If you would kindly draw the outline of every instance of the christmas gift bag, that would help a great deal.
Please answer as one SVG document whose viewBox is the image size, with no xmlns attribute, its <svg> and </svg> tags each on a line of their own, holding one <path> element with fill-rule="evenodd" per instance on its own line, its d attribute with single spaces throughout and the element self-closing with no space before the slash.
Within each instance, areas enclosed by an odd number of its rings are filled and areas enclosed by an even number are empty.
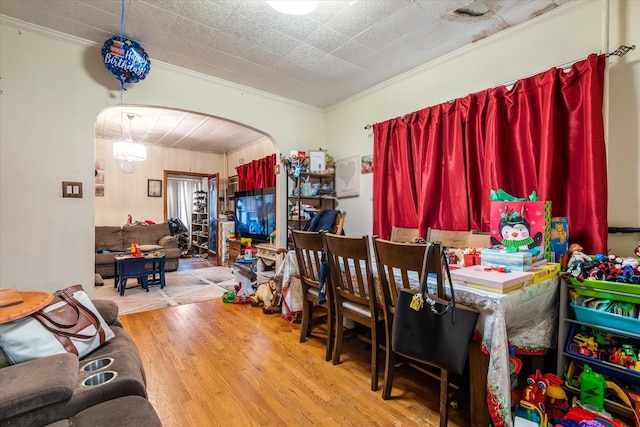
<svg viewBox="0 0 640 427">
<path fill-rule="evenodd" d="M 500 245 L 505 247 L 507 251 L 528 251 L 532 253 L 533 263 L 545 259 L 549 260 L 550 248 L 551 201 L 491 201 L 490 229 L 492 245 Z"/>
</svg>

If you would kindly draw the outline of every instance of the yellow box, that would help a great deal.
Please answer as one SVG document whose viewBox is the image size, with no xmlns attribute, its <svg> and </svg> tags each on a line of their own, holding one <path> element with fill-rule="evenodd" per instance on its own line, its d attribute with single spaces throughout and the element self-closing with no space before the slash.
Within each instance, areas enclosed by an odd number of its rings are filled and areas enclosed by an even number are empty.
<svg viewBox="0 0 640 427">
<path fill-rule="evenodd" d="M 554 277 L 558 275 L 560 271 L 560 263 L 550 263 L 550 262 L 545 265 L 539 268 L 535 268 L 531 272 L 533 276 L 531 284 L 541 283 L 539 282 L 545 281 Z"/>
</svg>

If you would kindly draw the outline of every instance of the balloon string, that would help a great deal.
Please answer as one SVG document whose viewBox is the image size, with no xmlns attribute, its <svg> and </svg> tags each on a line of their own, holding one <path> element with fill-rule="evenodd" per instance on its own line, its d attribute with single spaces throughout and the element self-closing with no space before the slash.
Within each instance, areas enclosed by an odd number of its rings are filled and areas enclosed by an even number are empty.
<svg viewBox="0 0 640 427">
<path fill-rule="evenodd" d="M 120 41 L 123 42 L 124 25 L 125 7 L 125 0 L 121 0 L 121 11 L 120 30 Z"/>
<path fill-rule="evenodd" d="M 120 41 L 123 45 L 124 43 L 124 31 L 125 9 L 125 0 L 121 0 L 121 10 L 120 31 L 120 35 L 119 33 Z M 120 94 L 121 100 L 121 107 L 122 105 L 122 91 L 127 89 L 124 86 L 124 78 L 120 77 L 121 86 L 121 90 Z"/>
</svg>

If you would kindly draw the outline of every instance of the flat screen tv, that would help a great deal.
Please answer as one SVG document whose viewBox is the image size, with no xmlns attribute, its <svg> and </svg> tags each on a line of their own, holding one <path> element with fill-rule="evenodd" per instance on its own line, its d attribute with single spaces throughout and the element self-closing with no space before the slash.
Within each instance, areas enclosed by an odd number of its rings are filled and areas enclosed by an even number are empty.
<svg viewBox="0 0 640 427">
<path fill-rule="evenodd" d="M 276 229 L 276 220 L 275 216 L 276 202 L 275 187 L 235 192 L 235 215 L 236 235 L 245 238 L 250 238 L 256 242 L 267 242 L 271 233 Z"/>
</svg>

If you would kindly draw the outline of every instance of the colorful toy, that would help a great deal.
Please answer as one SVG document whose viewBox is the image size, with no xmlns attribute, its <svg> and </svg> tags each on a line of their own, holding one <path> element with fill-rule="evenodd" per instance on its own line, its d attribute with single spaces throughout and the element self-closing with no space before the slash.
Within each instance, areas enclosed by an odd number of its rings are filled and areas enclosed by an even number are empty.
<svg viewBox="0 0 640 427">
<path fill-rule="evenodd" d="M 557 382 L 549 385 L 546 392 L 547 402 L 546 410 L 549 419 L 563 416 L 563 415 L 569 407 L 569 402 L 567 394 L 561 386 L 562 382 L 557 376 Z"/>
<path fill-rule="evenodd" d="M 277 306 L 278 301 L 277 294 L 277 286 L 275 280 L 270 280 L 268 282 L 262 283 L 258 287 L 255 293 L 252 297 L 251 305 L 255 307 L 259 306 L 261 301 L 263 305 L 263 312 L 266 314 L 270 314 L 278 312 L 279 310 Z"/>
<path fill-rule="evenodd" d="M 527 386 L 523 393 L 522 398 L 515 411 L 515 425 L 525 425 L 524 420 L 532 422 L 539 426 L 547 426 L 547 421 L 548 415 L 546 411 L 547 403 L 547 393 L 550 386 L 556 386 L 552 392 L 554 403 L 556 398 L 562 399 L 563 397 L 557 389 L 562 384 L 562 380 L 555 375 L 551 374 L 542 374 L 540 370 L 536 370 L 535 373 L 530 375 L 527 379 Z M 564 398 L 566 403 L 566 394 Z"/>
<path fill-rule="evenodd" d="M 138 244 L 132 241 L 130 249 L 132 256 L 136 257 L 140 257 L 141 256 L 141 252 L 140 248 Z"/>
</svg>

